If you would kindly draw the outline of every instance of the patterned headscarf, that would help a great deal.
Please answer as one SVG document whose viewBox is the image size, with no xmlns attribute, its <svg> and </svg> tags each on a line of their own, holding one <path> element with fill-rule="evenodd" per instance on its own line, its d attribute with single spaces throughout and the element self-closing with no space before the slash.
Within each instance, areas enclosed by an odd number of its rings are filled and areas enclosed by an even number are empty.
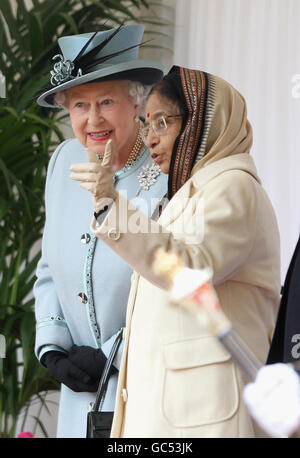
<svg viewBox="0 0 300 458">
<path fill-rule="evenodd" d="M 196 171 L 210 163 L 233 154 L 249 153 L 252 142 L 252 129 L 247 117 L 246 103 L 242 95 L 223 79 L 205 72 L 174 66 L 164 78 L 172 87 L 184 108 L 184 116 L 180 133 L 174 144 L 169 171 L 168 198 L 171 199 L 174 195 Z"/>
</svg>

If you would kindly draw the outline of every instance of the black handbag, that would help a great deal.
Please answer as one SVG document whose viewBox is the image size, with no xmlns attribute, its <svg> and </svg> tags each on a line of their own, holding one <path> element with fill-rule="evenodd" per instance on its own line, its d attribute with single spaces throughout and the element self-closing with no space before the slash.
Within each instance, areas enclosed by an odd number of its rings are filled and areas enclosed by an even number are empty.
<svg viewBox="0 0 300 458">
<path fill-rule="evenodd" d="M 99 384 L 96 396 L 96 399 L 87 415 L 87 427 L 86 438 L 109 438 L 110 436 L 113 417 L 114 412 L 102 412 L 101 409 L 102 405 L 100 406 L 101 401 L 103 402 L 107 387 L 107 386 L 112 369 L 112 365 L 119 347 L 122 340 L 123 328 L 119 331 L 106 362 Z"/>
</svg>

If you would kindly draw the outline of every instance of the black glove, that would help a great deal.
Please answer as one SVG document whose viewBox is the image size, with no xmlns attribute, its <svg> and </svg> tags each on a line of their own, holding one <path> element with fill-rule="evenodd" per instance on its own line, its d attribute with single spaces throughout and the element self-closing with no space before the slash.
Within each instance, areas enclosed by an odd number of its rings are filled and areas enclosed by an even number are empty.
<svg viewBox="0 0 300 458">
<path fill-rule="evenodd" d="M 53 377 L 59 382 L 64 384 L 72 390 L 76 392 L 96 392 L 98 387 L 98 382 L 94 380 L 83 370 L 76 365 L 69 359 L 68 354 L 58 351 L 50 351 L 44 354 L 42 363 L 44 364 L 51 375 Z"/>
<path fill-rule="evenodd" d="M 101 349 L 93 348 L 89 346 L 81 346 L 73 345 L 69 352 L 69 360 L 79 368 L 91 377 L 91 379 L 96 380 L 99 382 L 106 362 L 107 358 Z"/>
</svg>

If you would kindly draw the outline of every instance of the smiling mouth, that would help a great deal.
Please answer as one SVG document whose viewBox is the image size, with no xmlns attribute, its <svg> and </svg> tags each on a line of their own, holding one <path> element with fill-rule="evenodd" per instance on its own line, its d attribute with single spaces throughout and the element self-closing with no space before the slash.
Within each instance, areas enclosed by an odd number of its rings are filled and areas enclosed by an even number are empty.
<svg viewBox="0 0 300 458">
<path fill-rule="evenodd" d="M 89 136 L 94 139 L 103 139 L 107 137 L 111 134 L 112 130 L 106 130 L 108 131 L 94 132 L 89 132 Z"/>
</svg>

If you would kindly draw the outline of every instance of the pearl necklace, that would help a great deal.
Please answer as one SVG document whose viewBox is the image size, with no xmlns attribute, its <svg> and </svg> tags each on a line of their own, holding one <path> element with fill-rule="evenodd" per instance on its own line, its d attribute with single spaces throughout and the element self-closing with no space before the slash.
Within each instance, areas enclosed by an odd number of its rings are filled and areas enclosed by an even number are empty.
<svg viewBox="0 0 300 458">
<path fill-rule="evenodd" d="M 126 169 L 129 167 L 131 167 L 136 160 L 139 156 L 141 152 L 144 147 L 144 143 L 142 139 L 140 129 L 137 136 L 137 137 L 131 152 L 123 168 Z"/>
</svg>

